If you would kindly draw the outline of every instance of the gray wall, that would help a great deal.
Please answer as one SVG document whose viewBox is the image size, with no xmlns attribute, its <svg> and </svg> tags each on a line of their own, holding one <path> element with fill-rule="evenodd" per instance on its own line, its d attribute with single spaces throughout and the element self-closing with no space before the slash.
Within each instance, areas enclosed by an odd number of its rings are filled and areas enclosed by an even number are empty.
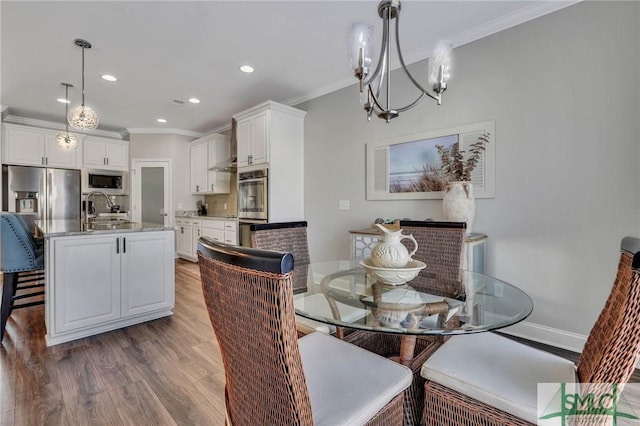
<svg viewBox="0 0 640 426">
<path fill-rule="evenodd" d="M 348 229 L 363 229 L 376 218 L 441 218 L 441 200 L 365 201 L 365 143 L 483 120 L 496 121 L 496 198 L 477 200 L 474 230 L 488 234 L 488 273 L 519 286 L 534 299 L 534 314 L 513 333 L 577 350 L 601 310 L 615 275 L 620 239 L 626 235 L 639 235 L 640 186 L 638 169 L 640 130 L 639 42 L 640 2 L 584 2 L 456 49 L 456 71 L 441 107 L 427 101 L 388 124 L 375 118 L 368 124 L 358 102 L 357 87 L 353 86 L 298 105 L 308 112 L 305 122 L 305 211 L 309 226 L 310 253 L 314 261 L 349 257 Z M 393 87 L 396 99 L 413 92 L 403 81 Z M 351 200 L 350 211 L 338 211 L 338 200 Z M 420 62 L 417 69 L 427 69 Z"/>
</svg>

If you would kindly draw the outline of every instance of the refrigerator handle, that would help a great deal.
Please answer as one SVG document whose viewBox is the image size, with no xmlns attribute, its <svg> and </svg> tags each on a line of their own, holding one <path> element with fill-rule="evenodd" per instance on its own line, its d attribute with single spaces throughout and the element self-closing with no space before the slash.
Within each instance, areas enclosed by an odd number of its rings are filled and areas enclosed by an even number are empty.
<svg viewBox="0 0 640 426">
<path fill-rule="evenodd" d="M 46 170 L 46 180 L 47 178 L 46 187 L 46 203 L 47 207 L 44 219 L 48 220 L 52 218 L 52 199 L 51 201 L 52 195 L 52 173 L 48 170 Z"/>
</svg>

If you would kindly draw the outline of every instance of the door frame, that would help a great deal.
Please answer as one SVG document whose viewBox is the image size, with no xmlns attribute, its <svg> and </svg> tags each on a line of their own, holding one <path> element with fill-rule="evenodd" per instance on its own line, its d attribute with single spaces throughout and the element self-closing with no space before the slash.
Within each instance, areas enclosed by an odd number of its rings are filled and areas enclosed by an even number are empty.
<svg viewBox="0 0 640 426">
<path fill-rule="evenodd" d="M 141 186 L 140 171 L 142 167 L 163 167 L 167 173 L 167 181 L 164 186 L 165 198 L 165 207 L 164 226 L 170 226 L 173 217 L 172 188 L 172 159 L 164 158 L 160 159 L 132 159 L 130 176 L 131 186 L 131 220 L 134 222 L 141 222 L 141 210 L 139 207 L 141 204 Z"/>
</svg>

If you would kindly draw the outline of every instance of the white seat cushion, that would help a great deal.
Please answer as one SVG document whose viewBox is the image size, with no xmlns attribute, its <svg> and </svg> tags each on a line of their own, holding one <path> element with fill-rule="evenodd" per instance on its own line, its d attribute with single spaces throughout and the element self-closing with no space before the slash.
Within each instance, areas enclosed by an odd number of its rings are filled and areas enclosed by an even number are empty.
<svg viewBox="0 0 640 426">
<path fill-rule="evenodd" d="M 295 308 L 304 311 L 314 312 L 321 316 L 332 318 L 333 316 L 332 312 L 326 297 L 320 293 L 304 296 L 295 296 L 294 303 Z M 351 323 L 358 320 L 366 316 L 368 311 L 347 305 L 340 302 L 336 302 L 337 307 L 342 321 Z M 296 315 L 296 321 L 302 331 L 311 330 L 320 331 L 328 334 L 336 332 L 335 326 L 315 321 Z"/>
<path fill-rule="evenodd" d="M 578 381 L 574 363 L 561 357 L 525 345 L 493 333 L 486 332 L 477 334 L 454 336 L 443 345 L 426 361 L 421 370 L 422 377 L 440 384 L 500 410 L 507 412 L 532 423 L 537 423 L 537 383 L 577 383 Z"/>
<path fill-rule="evenodd" d="M 412 383 L 412 370 L 397 363 L 326 334 L 315 332 L 302 337 L 298 340 L 302 362 L 310 397 L 314 422 L 316 426 L 325 425 L 329 426 L 342 425 L 363 425 L 390 401 Z"/>
</svg>

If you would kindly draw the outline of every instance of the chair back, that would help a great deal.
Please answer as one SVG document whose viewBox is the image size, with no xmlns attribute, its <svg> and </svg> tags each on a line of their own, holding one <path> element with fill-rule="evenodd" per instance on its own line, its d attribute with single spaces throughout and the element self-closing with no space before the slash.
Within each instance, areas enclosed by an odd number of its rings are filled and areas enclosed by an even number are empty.
<svg viewBox="0 0 640 426">
<path fill-rule="evenodd" d="M 400 226 L 404 234 L 412 234 L 418 243 L 418 250 L 412 258 L 423 262 L 427 265 L 412 282 L 411 285 L 427 292 L 447 297 L 457 297 L 465 293 L 460 270 L 462 265 L 464 253 L 464 242 L 466 234 L 466 222 L 418 221 L 400 221 Z M 408 249 L 412 249 L 412 242 L 406 239 L 402 240 Z"/>
<path fill-rule="evenodd" d="M 292 254 L 295 260 L 295 265 L 293 277 L 293 292 L 297 293 L 306 291 L 308 270 L 310 262 L 310 258 L 308 246 L 307 227 L 307 221 L 298 221 L 294 222 L 285 222 L 261 224 L 252 224 L 250 227 L 251 243 L 254 248 L 284 252 L 288 252 Z"/>
<path fill-rule="evenodd" d="M 200 237 L 198 244 L 198 255 L 205 302 L 219 345 L 225 370 L 227 413 L 233 425 L 256 424 L 256 418 L 261 424 L 282 425 L 311 425 L 313 421 L 310 401 L 297 340 L 292 283 L 293 258 L 292 254 L 229 245 L 215 242 L 207 237 Z"/>
<path fill-rule="evenodd" d="M 0 263 L 0 269 L 4 272 L 18 272 L 43 269 L 44 261 L 42 254 L 38 252 L 35 240 L 16 213 L 6 213 L 0 213 L 0 244 L 1 248 Z"/>
<path fill-rule="evenodd" d="M 620 391 L 634 371 L 640 352 L 640 239 L 626 236 L 622 241 L 620 258 L 617 275 L 610 294 L 601 312 L 590 333 L 577 365 L 578 376 L 581 383 L 618 383 Z"/>
</svg>

